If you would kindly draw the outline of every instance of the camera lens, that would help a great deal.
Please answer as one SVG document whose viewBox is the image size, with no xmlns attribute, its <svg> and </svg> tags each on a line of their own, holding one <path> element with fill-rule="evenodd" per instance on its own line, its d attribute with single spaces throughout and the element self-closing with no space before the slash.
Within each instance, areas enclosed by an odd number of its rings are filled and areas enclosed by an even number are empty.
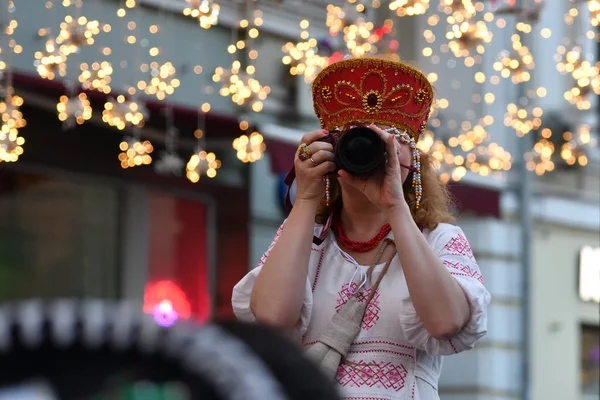
<svg viewBox="0 0 600 400">
<path fill-rule="evenodd" d="M 355 176 L 367 176 L 372 174 L 384 165 L 385 161 L 385 145 L 377 133 L 371 129 L 366 127 L 357 127 L 349 130 L 342 134 L 337 144 L 335 152 L 337 166 Z"/>
</svg>

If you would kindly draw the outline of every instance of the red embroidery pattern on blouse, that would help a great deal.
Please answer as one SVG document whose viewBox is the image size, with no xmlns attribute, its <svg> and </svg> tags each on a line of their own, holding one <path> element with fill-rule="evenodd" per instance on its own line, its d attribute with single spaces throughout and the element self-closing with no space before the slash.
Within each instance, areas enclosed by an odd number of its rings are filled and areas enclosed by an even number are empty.
<svg viewBox="0 0 600 400">
<path fill-rule="evenodd" d="M 452 341 L 453 340 L 449 340 L 449 343 L 451 347 L 455 354 L 459 353 L 458 352 Z"/>
<path fill-rule="evenodd" d="M 354 346 L 367 345 L 380 344 L 394 346 L 411 350 L 415 349 L 414 348 L 414 347 L 406 345 L 396 343 L 388 341 L 376 340 L 367 340 L 365 341 L 354 342 L 353 345 Z"/>
<path fill-rule="evenodd" d="M 374 327 L 379 319 L 380 308 L 379 305 L 379 300 L 380 294 L 376 292 L 366 308 L 361 327 L 367 331 Z M 338 313 L 341 309 L 352 296 L 352 294 L 358 287 L 354 281 L 350 286 L 350 290 L 348 290 L 348 285 L 344 284 L 341 291 L 338 292 L 338 296 L 336 308 L 335 308 Z M 362 290 L 355 294 L 359 302 L 365 302 L 369 295 L 371 288 L 367 290 Z"/>
<path fill-rule="evenodd" d="M 485 283 L 482 276 L 479 271 L 464 264 L 457 262 L 453 262 L 446 260 L 442 261 L 446 267 L 450 269 L 450 274 L 453 275 L 470 277 L 476 279 L 483 284 Z"/>
<path fill-rule="evenodd" d="M 319 275 L 323 260 L 325 251 L 325 249 L 322 249 L 321 252 L 318 264 L 317 266 L 315 278 L 312 287 L 312 292 L 314 292 L 316 287 L 319 276 Z"/>
<path fill-rule="evenodd" d="M 450 255 L 465 256 L 469 258 L 469 259 L 474 261 L 475 259 L 473 255 L 472 250 L 466 238 L 462 234 L 458 234 L 452 238 L 443 248 L 448 251 Z"/>
<path fill-rule="evenodd" d="M 409 371 L 401 364 L 394 364 L 391 362 L 367 363 L 361 361 L 357 363 L 349 364 L 342 363 L 338 368 L 336 376 L 336 380 L 339 385 L 358 388 L 365 386 L 379 388 L 392 389 L 399 392 L 405 385 L 405 381 Z"/>
<path fill-rule="evenodd" d="M 257 267 L 262 267 L 265 263 L 271 251 L 279 239 L 283 230 L 285 223 L 285 221 L 278 229 L 274 238 L 267 250 L 262 256 L 258 263 Z"/>
<path fill-rule="evenodd" d="M 347 397 L 344 399 L 349 400 L 388 400 L 388 398 L 374 397 Z"/>
</svg>

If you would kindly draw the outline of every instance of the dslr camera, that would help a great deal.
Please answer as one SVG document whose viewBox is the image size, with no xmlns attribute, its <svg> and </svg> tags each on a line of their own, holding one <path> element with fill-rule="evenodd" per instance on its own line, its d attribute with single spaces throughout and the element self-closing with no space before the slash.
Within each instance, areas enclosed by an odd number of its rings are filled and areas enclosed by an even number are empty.
<svg viewBox="0 0 600 400">
<path fill-rule="evenodd" d="M 368 177 L 383 169 L 386 161 L 386 148 L 385 144 L 379 135 L 373 130 L 364 126 L 354 127 L 344 132 L 340 131 L 332 131 L 320 141 L 324 141 L 333 145 L 336 165 L 338 170 L 344 170 L 353 176 L 362 177 Z"/>
</svg>

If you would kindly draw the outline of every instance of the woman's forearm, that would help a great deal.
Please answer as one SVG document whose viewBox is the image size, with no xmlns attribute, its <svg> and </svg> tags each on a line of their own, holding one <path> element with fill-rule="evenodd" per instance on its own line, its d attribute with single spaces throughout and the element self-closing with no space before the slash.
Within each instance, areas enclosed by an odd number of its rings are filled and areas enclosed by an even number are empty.
<svg viewBox="0 0 600 400">
<path fill-rule="evenodd" d="M 441 261 L 431 248 L 413 220 L 408 206 L 400 206 L 390 212 L 390 224 L 392 228 L 400 262 L 404 271 L 412 302 L 418 315 L 424 326 L 433 337 L 440 338 L 449 337 L 459 332 L 468 320 L 470 311 L 466 296 L 460 286 L 447 270 Z"/>
<path fill-rule="evenodd" d="M 278 240 L 272 249 L 255 282 L 251 296 L 250 307 L 259 322 L 283 328 L 294 326 L 299 320 L 303 303 L 314 229 L 314 220 L 318 203 L 298 201 L 292 209 Z"/>
</svg>

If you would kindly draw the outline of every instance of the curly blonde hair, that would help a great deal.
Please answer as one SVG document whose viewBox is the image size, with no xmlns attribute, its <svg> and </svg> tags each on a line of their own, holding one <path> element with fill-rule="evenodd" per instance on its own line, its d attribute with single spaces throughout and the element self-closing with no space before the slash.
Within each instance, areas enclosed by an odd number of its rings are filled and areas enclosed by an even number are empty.
<svg viewBox="0 0 600 400">
<path fill-rule="evenodd" d="M 420 152 L 421 162 L 421 178 L 423 194 L 421 201 L 420 208 L 416 208 L 414 187 L 412 187 L 413 173 L 410 173 L 403 186 L 405 198 L 410 208 L 412 216 L 416 224 L 423 229 L 434 230 L 439 223 L 445 223 L 452 222 L 454 219 L 450 212 L 450 208 L 452 201 L 446 185 L 441 182 L 436 173 L 431 157 L 427 153 Z M 342 201 L 341 191 L 337 178 L 330 180 L 330 206 L 326 205 L 325 201 L 322 201 L 316 214 L 315 221 L 318 224 L 325 224 L 330 214 Z"/>
</svg>

